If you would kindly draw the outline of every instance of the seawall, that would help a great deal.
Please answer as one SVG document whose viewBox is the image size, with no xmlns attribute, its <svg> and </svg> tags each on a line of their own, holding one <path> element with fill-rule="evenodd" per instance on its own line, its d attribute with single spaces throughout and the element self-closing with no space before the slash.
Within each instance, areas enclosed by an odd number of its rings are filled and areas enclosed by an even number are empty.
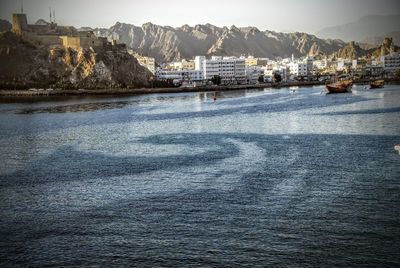
<svg viewBox="0 0 400 268">
<path fill-rule="evenodd" d="M 0 97 L 12 97 L 57 96 L 70 96 L 103 95 L 137 95 L 144 94 L 167 93 L 199 92 L 210 91 L 218 91 L 241 90 L 249 89 L 272 88 L 282 88 L 296 86 L 300 87 L 305 86 L 310 86 L 323 85 L 326 83 L 320 82 L 286 82 L 284 83 L 266 83 L 251 85 L 239 85 L 217 86 L 182 87 L 162 88 L 150 88 L 120 89 L 77 89 L 41 89 L 19 90 L 0 90 Z M 385 83 L 400 83 L 400 80 L 389 80 Z M 368 84 L 370 81 L 359 81 L 354 84 Z"/>
</svg>

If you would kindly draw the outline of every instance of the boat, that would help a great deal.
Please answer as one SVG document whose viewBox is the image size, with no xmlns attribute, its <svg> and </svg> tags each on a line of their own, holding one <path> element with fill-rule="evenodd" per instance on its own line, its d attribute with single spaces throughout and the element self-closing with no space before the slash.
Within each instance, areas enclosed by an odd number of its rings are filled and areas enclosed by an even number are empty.
<svg viewBox="0 0 400 268">
<path fill-rule="evenodd" d="M 394 147 L 395 150 L 398 151 L 398 152 L 400 156 L 400 144 L 396 144 Z"/>
<path fill-rule="evenodd" d="M 370 83 L 370 87 L 371 89 L 382 88 L 384 87 L 384 80 L 374 80 L 376 81 L 371 81 Z"/>
<path fill-rule="evenodd" d="M 351 80 L 343 80 L 332 84 L 328 84 L 327 83 L 326 88 L 329 92 L 330 93 L 346 93 L 351 92 L 351 89 L 353 85 L 353 81 Z"/>
<path fill-rule="evenodd" d="M 347 86 L 351 88 L 353 85 L 353 80 L 342 80 L 337 82 L 339 83 L 339 84 Z"/>
</svg>

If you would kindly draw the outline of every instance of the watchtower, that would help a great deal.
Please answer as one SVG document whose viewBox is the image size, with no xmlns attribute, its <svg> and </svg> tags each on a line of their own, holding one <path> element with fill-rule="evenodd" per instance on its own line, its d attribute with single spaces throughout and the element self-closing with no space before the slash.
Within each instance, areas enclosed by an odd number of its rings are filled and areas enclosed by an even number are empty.
<svg viewBox="0 0 400 268">
<path fill-rule="evenodd" d="M 24 31 L 28 31 L 29 29 L 27 21 L 27 17 L 26 14 L 20 13 L 18 14 L 13 14 L 12 17 L 12 21 L 13 25 L 12 26 L 12 31 L 16 34 L 21 36 Z"/>
</svg>

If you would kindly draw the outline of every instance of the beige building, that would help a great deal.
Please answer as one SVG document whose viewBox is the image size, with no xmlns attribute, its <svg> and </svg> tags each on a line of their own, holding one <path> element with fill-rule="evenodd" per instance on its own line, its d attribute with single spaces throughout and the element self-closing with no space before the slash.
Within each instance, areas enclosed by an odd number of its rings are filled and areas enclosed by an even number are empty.
<svg viewBox="0 0 400 268">
<path fill-rule="evenodd" d="M 155 74 L 155 59 L 151 57 L 148 57 L 140 55 L 136 52 L 132 50 L 128 50 L 128 53 L 135 57 L 138 60 L 139 64 L 147 68 L 153 74 Z"/>
<path fill-rule="evenodd" d="M 79 32 L 74 36 L 61 36 L 59 37 L 62 45 L 65 47 L 70 47 L 76 49 L 81 47 L 85 48 L 92 47 L 99 47 L 104 46 L 107 42 L 107 38 L 99 38 L 95 36 L 93 32 Z"/>
<path fill-rule="evenodd" d="M 195 68 L 195 63 L 194 61 L 190 61 L 189 59 L 189 61 L 184 59 L 184 60 L 181 61 L 182 65 L 182 69 L 185 70 L 194 70 Z"/>
<path fill-rule="evenodd" d="M 193 61 L 184 59 L 184 60 L 176 62 L 172 62 L 167 65 L 165 69 L 170 70 L 194 70 L 195 68 L 195 62 Z"/>
<path fill-rule="evenodd" d="M 140 64 L 148 69 L 153 73 L 151 74 L 155 74 L 155 59 L 151 57 L 147 57 L 144 56 L 137 58 Z"/>
<path fill-rule="evenodd" d="M 245 65 L 248 66 L 257 66 L 257 58 L 251 57 L 247 57 L 245 60 Z"/>
<path fill-rule="evenodd" d="M 268 59 L 264 58 L 255 58 L 252 56 L 248 56 L 250 57 L 245 58 L 245 65 L 248 66 L 264 66 L 268 64 Z"/>
</svg>

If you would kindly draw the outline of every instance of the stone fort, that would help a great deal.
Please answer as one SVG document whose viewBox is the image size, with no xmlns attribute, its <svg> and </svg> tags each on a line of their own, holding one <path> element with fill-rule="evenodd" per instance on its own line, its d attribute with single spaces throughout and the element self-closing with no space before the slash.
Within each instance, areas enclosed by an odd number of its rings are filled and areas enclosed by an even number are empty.
<svg viewBox="0 0 400 268">
<path fill-rule="evenodd" d="M 12 15 L 12 31 L 16 34 L 20 36 L 25 40 L 37 46 L 62 46 L 76 49 L 80 48 L 99 47 L 106 47 L 112 45 L 107 40 L 107 38 L 100 37 L 96 37 L 92 31 L 79 31 L 72 26 L 60 26 L 53 22 L 49 23 L 35 24 L 28 24 L 27 19 L 27 15 L 22 13 Z"/>
</svg>

